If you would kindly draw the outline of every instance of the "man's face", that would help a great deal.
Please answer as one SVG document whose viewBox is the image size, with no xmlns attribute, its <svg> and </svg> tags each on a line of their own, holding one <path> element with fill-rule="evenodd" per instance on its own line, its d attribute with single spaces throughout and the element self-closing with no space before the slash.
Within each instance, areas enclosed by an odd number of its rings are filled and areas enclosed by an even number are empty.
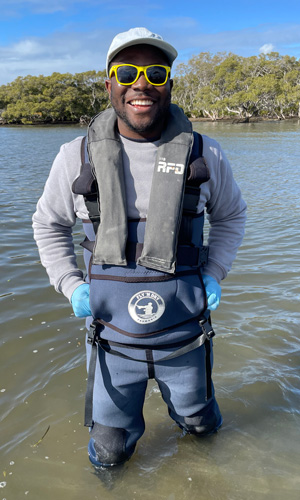
<svg viewBox="0 0 300 500">
<path fill-rule="evenodd" d="M 138 79 L 134 84 L 126 86 L 118 84 L 113 73 L 111 79 L 106 81 L 106 87 L 113 107 L 118 117 L 119 132 L 123 135 L 130 138 L 149 138 L 159 137 L 164 126 L 164 122 L 167 115 L 171 99 L 172 80 L 168 79 L 165 85 L 159 86 L 151 85 L 145 78 L 142 72 Z M 160 50 L 148 45 L 137 45 L 139 46 L 128 47 L 117 54 L 111 65 L 126 63 L 141 66 L 156 64 L 169 65 L 164 55 Z"/>
</svg>

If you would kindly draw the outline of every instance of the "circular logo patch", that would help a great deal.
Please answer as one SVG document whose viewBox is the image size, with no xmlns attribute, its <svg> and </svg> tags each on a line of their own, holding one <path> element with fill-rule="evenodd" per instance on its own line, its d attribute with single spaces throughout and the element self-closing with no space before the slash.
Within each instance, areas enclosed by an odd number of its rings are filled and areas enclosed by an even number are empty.
<svg viewBox="0 0 300 500">
<path fill-rule="evenodd" d="M 165 310 L 165 305 L 164 301 L 161 296 L 151 291 L 145 291 L 137 292 L 130 300 L 128 306 L 128 310 L 130 315 L 134 321 L 140 324 L 146 324 L 151 323 L 159 319 L 163 314 Z"/>
</svg>

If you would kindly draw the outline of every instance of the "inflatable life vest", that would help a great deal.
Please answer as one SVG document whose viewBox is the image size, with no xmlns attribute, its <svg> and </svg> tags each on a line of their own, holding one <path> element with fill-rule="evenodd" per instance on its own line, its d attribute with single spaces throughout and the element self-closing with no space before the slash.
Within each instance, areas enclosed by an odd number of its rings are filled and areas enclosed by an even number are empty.
<svg viewBox="0 0 300 500">
<path fill-rule="evenodd" d="M 87 272 L 87 280 L 90 284 L 90 303 L 93 317 L 101 327 L 101 338 L 126 344 L 133 341 L 142 346 L 151 340 L 151 345 L 162 346 L 171 342 L 184 341 L 200 334 L 199 320 L 207 308 L 205 291 L 201 275 L 201 267 L 207 263 L 208 249 L 203 246 L 203 235 L 204 213 L 198 214 L 197 209 L 201 184 L 209 180 L 209 171 L 202 153 L 202 136 L 191 131 L 185 121 L 180 130 L 167 128 L 167 137 L 162 136 L 161 141 L 165 146 L 164 157 L 168 157 L 165 151 L 177 145 L 176 158 L 182 158 L 174 165 L 174 173 L 163 183 L 159 174 L 164 165 L 158 163 L 162 155 L 158 153 L 158 161 L 154 173 L 147 220 L 126 219 L 124 224 L 124 191 L 121 184 L 122 162 L 114 125 L 116 119 L 113 110 L 108 110 L 96 117 L 90 125 L 88 137 L 89 162 L 86 161 L 86 138 L 82 142 L 82 165 L 80 174 L 73 184 L 73 192 L 84 196 L 90 220 L 84 220 L 83 225 L 86 237 L 82 244 Z M 160 227 L 164 225 L 155 213 L 156 206 L 168 197 L 174 199 L 169 211 L 162 216 L 173 222 L 168 224 L 165 233 L 175 235 L 166 242 Z M 104 165 L 104 151 L 98 148 L 98 141 L 106 149 L 113 136 L 117 150 L 113 158 L 111 151 L 107 152 L 110 164 Z M 179 123 L 182 119 L 179 108 L 171 106 L 176 119 L 171 122 Z M 176 164 L 184 170 L 181 180 L 181 186 L 177 190 L 179 174 L 175 174 Z M 110 241 L 109 235 L 114 224 L 120 229 Z M 105 213 L 109 215 L 111 225 L 105 230 Z M 114 183 L 114 200 L 106 187 Z M 160 247 L 165 244 L 164 255 L 168 255 L 167 259 L 161 258 Z M 151 200 L 153 191 L 157 195 L 161 199 Z M 185 136 L 178 147 L 178 139 L 184 132 Z M 115 193 L 119 189 L 120 200 L 116 200 Z M 106 186 L 104 190 L 99 186 L 102 180 Z M 186 136 L 191 143 L 186 143 Z"/>
</svg>

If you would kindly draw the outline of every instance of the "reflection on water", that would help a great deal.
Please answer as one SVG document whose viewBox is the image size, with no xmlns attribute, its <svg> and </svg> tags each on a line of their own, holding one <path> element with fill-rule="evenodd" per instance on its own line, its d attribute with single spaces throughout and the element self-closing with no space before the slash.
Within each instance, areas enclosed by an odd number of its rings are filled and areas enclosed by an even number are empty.
<svg viewBox="0 0 300 500">
<path fill-rule="evenodd" d="M 0 421 L 0 500 L 39 499 L 128 499 L 207 500 L 297 499 L 300 486 L 299 469 L 299 392 L 300 254 L 299 149 L 300 127 L 298 122 L 271 122 L 246 125 L 214 124 L 195 124 L 196 129 L 219 140 L 228 156 L 249 207 L 246 237 L 231 273 L 223 285 L 222 305 L 213 316 L 216 331 L 214 379 L 218 399 L 225 423 L 218 434 L 204 439 L 184 436 L 170 419 L 155 382 L 149 383 L 145 408 L 146 430 L 131 461 L 118 470 L 95 472 L 88 462 L 86 448 L 89 433 L 83 426 L 83 411 L 86 380 L 83 321 L 75 318 L 67 301 L 50 287 L 32 238 L 31 217 L 51 164 L 60 144 L 86 132 L 81 127 L 0 127 L 1 184 L 0 188 L 1 260 Z M 81 229 L 78 225 L 75 238 L 78 243 L 81 239 Z M 83 257 L 78 249 L 79 264 Z"/>
</svg>

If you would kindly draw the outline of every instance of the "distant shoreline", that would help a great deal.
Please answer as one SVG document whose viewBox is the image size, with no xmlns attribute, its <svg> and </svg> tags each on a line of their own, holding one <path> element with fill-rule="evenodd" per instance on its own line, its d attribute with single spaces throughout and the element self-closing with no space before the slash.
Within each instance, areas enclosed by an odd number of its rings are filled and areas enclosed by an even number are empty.
<svg viewBox="0 0 300 500">
<path fill-rule="evenodd" d="M 282 118 L 272 117 L 274 118 L 264 117 L 250 117 L 249 119 L 241 118 L 230 117 L 226 117 L 213 120 L 206 118 L 202 117 L 198 118 L 189 118 L 189 121 L 193 123 L 201 122 L 206 123 L 223 123 L 240 124 L 244 124 L 266 122 L 278 122 L 295 121 L 299 121 L 300 117 L 296 116 Z M 70 125 L 86 127 L 89 122 L 84 123 L 77 121 L 78 122 L 70 121 L 42 122 L 26 123 L 6 123 L 0 120 L 0 126 L 12 127 L 35 126 L 43 126 L 48 127 L 62 125 L 60 126 Z"/>
<path fill-rule="evenodd" d="M 251 117 L 248 119 L 242 118 L 228 117 L 229 116 L 222 118 L 214 120 L 212 120 L 208 118 L 189 118 L 189 119 L 192 123 L 195 122 L 200 122 L 221 123 L 228 122 L 234 124 L 245 124 L 249 123 L 270 122 L 283 122 L 287 121 L 300 120 L 300 117 L 295 116 L 283 118 L 272 117 L 274 118 L 266 117 Z"/>
</svg>

